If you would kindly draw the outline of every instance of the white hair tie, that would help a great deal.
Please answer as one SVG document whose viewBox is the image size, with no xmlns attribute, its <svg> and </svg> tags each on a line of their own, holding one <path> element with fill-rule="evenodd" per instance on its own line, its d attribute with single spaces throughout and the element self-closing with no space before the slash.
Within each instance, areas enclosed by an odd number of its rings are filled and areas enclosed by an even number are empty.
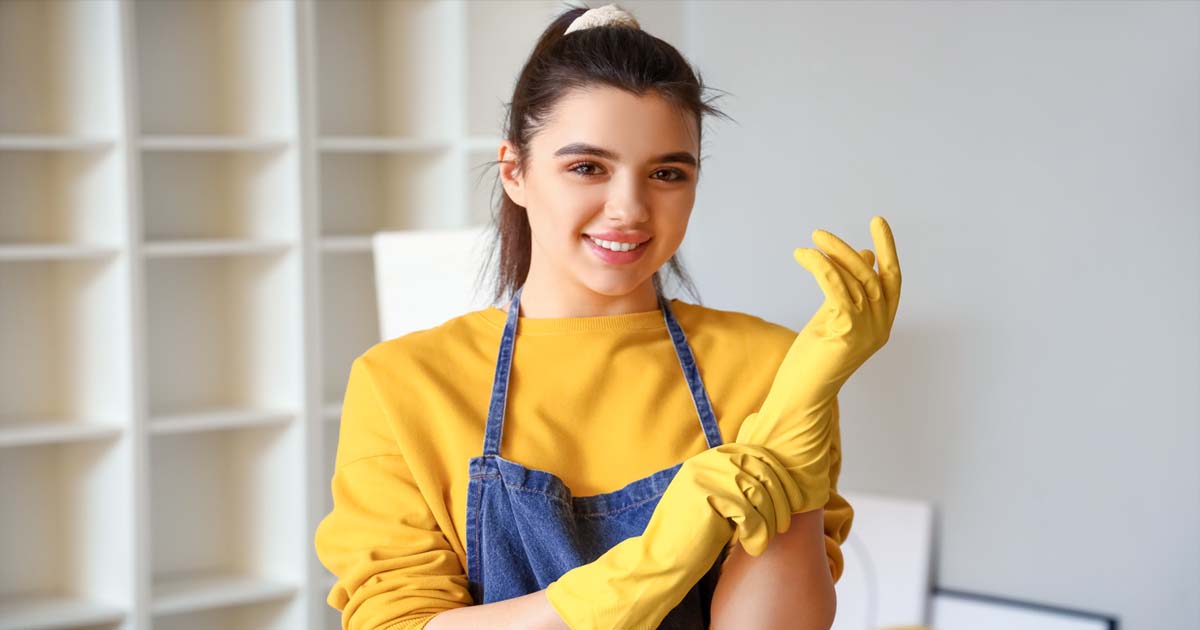
<svg viewBox="0 0 1200 630">
<path fill-rule="evenodd" d="M 609 4 L 602 7 L 590 9 L 575 19 L 567 28 L 564 35 L 575 31 L 599 26 L 614 25 L 620 25 L 640 29 L 640 25 L 632 15 L 613 4 Z"/>
</svg>

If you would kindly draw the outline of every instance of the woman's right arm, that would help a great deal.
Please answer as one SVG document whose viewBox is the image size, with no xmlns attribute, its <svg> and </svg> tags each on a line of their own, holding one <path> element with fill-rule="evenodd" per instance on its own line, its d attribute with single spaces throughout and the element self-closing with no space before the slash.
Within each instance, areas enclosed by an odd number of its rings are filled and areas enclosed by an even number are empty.
<svg viewBox="0 0 1200 630">
<path fill-rule="evenodd" d="M 342 612 L 342 630 L 406 630 L 420 628 L 433 616 L 448 609 L 467 606 L 473 603 L 461 562 L 427 504 L 393 430 L 389 409 L 376 387 L 377 359 L 368 352 L 353 361 L 345 394 L 337 455 L 331 485 L 333 507 L 316 528 L 314 544 L 319 561 L 338 578 L 326 597 L 329 605 Z"/>
<path fill-rule="evenodd" d="M 512 629 L 545 630 L 569 630 L 569 628 L 551 605 L 543 590 L 499 602 L 452 609 L 438 614 L 424 626 L 426 630 L 472 630 L 484 627 L 502 630 Z"/>
<path fill-rule="evenodd" d="M 542 591 L 493 604 L 473 605 L 463 567 L 434 517 L 395 438 L 385 404 L 375 386 L 373 358 L 367 354 L 353 361 L 345 394 L 335 469 L 331 484 L 333 509 L 318 525 L 314 542 L 318 559 L 339 578 L 327 596 L 327 603 L 342 612 L 343 630 L 390 630 L 476 628 L 558 630 L 568 629 Z"/>
</svg>

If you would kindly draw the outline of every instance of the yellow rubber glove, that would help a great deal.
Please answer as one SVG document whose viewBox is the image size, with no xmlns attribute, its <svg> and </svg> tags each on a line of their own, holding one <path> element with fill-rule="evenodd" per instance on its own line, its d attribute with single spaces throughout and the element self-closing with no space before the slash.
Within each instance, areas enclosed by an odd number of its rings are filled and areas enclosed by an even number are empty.
<svg viewBox="0 0 1200 630">
<path fill-rule="evenodd" d="M 654 630 L 711 567 L 736 531 L 747 554 L 760 556 L 776 533 L 787 531 L 801 493 L 786 470 L 765 448 L 747 444 L 726 443 L 709 449 L 685 460 L 661 497 L 643 533 L 623 540 L 592 562 L 570 570 L 548 585 L 546 595 L 562 619 L 574 630 Z"/>
<path fill-rule="evenodd" d="M 796 248 L 792 257 L 814 275 L 826 298 L 823 304 L 798 335 L 785 356 L 761 408 L 742 423 L 735 442 L 765 446 L 784 464 L 804 495 L 797 513 L 824 507 L 829 495 L 830 446 L 837 417 L 837 394 L 850 375 L 887 342 L 897 310 L 901 284 L 901 274 L 890 227 L 882 217 L 876 215 L 869 226 L 878 252 L 879 274 L 872 269 L 873 255 L 869 249 L 858 252 L 829 232 L 816 229 L 812 239 L 822 249 Z"/>
</svg>

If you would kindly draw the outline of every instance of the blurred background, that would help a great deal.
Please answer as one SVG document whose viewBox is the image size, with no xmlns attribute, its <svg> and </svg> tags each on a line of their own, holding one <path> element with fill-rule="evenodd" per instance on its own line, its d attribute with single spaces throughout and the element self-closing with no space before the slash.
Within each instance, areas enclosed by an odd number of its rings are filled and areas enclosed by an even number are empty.
<svg viewBox="0 0 1200 630">
<path fill-rule="evenodd" d="M 681 257 L 709 307 L 745 311 L 799 330 L 823 299 L 818 286 L 790 256 L 819 227 L 870 249 L 869 218 L 883 214 L 894 229 L 905 287 L 891 341 L 846 385 L 841 399 L 842 491 L 863 498 L 839 595 L 839 627 L 1195 629 L 1200 617 L 1200 2 L 625 1 L 619 4 L 692 60 L 733 121 L 705 121 L 704 174 Z M 340 615 L 323 601 L 332 581 L 312 552 L 312 532 L 331 505 L 328 487 L 350 360 L 382 337 L 373 239 L 383 232 L 486 227 L 502 118 L 517 71 L 561 3 L 548 1 L 172 0 L 0 0 L 0 628 L 336 628 Z"/>
</svg>

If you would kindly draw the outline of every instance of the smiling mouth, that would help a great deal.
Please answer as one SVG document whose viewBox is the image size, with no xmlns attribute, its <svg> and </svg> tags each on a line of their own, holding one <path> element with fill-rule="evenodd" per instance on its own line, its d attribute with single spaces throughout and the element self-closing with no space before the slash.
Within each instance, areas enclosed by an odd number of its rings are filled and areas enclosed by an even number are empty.
<svg viewBox="0 0 1200 630">
<path fill-rule="evenodd" d="M 598 239 L 585 233 L 580 235 L 591 241 L 594 245 L 615 253 L 620 253 L 630 251 L 635 251 L 642 248 L 654 238 L 652 237 L 636 244 L 630 244 L 625 242 L 615 241 L 606 241 L 603 239 Z M 615 250 L 608 245 L 616 244 L 622 246 Z"/>
</svg>

